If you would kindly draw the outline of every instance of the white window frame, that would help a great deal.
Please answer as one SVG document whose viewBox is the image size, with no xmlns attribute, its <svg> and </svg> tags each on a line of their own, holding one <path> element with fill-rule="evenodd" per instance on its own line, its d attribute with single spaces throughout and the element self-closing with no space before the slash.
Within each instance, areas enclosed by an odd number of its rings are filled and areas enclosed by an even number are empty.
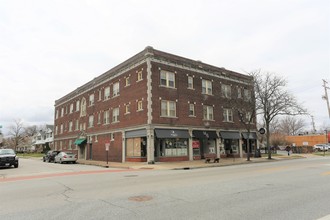
<svg viewBox="0 0 330 220">
<path fill-rule="evenodd" d="M 246 101 L 250 101 L 251 99 L 251 91 L 247 89 L 244 89 L 244 100 Z"/>
<path fill-rule="evenodd" d="M 162 70 L 160 73 L 160 86 L 171 88 L 175 88 L 175 73 L 171 72 L 165 71 Z"/>
<path fill-rule="evenodd" d="M 191 103 L 189 105 L 189 116 L 195 116 L 195 104 Z"/>
<path fill-rule="evenodd" d="M 87 105 L 86 100 L 85 98 L 82 98 L 81 104 L 80 109 L 81 107 L 80 116 L 81 117 L 86 116 L 86 103 Z"/>
<path fill-rule="evenodd" d="M 110 97 L 110 86 L 109 86 L 105 88 L 104 91 L 104 100 L 108 100 Z"/>
<path fill-rule="evenodd" d="M 102 92 L 101 88 L 98 92 L 98 100 L 101 101 L 102 99 Z"/>
<path fill-rule="evenodd" d="M 224 122 L 233 122 L 233 110 L 229 108 L 224 108 L 223 111 Z"/>
<path fill-rule="evenodd" d="M 76 111 L 77 113 L 80 109 L 80 100 L 77 100 L 76 103 Z"/>
<path fill-rule="evenodd" d="M 94 115 L 90 115 L 89 118 L 88 122 L 88 126 L 89 128 L 93 127 L 94 123 Z"/>
<path fill-rule="evenodd" d="M 231 98 L 231 87 L 230 85 L 222 84 L 221 83 L 221 87 L 222 97 L 227 98 Z"/>
<path fill-rule="evenodd" d="M 117 82 L 113 84 L 113 97 L 119 96 L 120 90 L 120 86 L 119 82 Z"/>
<path fill-rule="evenodd" d="M 192 76 L 188 76 L 188 89 L 194 89 L 194 80 Z"/>
<path fill-rule="evenodd" d="M 140 81 L 144 80 L 143 79 L 143 76 L 142 71 L 138 71 L 137 76 L 137 82 Z"/>
<path fill-rule="evenodd" d="M 175 101 L 163 100 L 161 102 L 161 117 L 176 117 L 176 103 Z"/>
<path fill-rule="evenodd" d="M 110 122 L 110 114 L 109 116 L 110 111 L 109 110 L 105 110 L 107 111 L 104 111 L 103 116 L 103 124 L 109 124 Z"/>
<path fill-rule="evenodd" d="M 125 114 L 129 114 L 130 112 L 130 104 L 126 104 L 125 107 Z"/>
<path fill-rule="evenodd" d="M 119 122 L 119 107 L 115 108 L 112 110 L 112 123 L 116 123 Z"/>
<path fill-rule="evenodd" d="M 143 109 L 143 104 L 142 100 L 139 100 L 137 103 L 137 111 L 142 111 Z"/>
<path fill-rule="evenodd" d="M 89 97 L 89 106 L 95 105 L 94 104 L 94 94 L 91 94 Z"/>
<path fill-rule="evenodd" d="M 73 122 L 71 120 L 69 123 L 69 131 L 70 133 L 73 129 Z"/>
<path fill-rule="evenodd" d="M 75 130 L 79 130 L 79 120 L 77 119 L 75 123 Z"/>
<path fill-rule="evenodd" d="M 73 113 L 73 103 L 70 104 L 70 108 L 69 112 L 70 114 Z"/>
<path fill-rule="evenodd" d="M 211 95 L 212 95 L 212 81 L 204 79 L 202 79 L 202 94 Z"/>
<path fill-rule="evenodd" d="M 125 78 L 125 86 L 130 86 L 131 82 L 130 84 L 130 76 L 129 76 Z"/>
<path fill-rule="evenodd" d="M 214 111 L 213 106 L 203 105 L 203 120 L 214 120 Z"/>
</svg>

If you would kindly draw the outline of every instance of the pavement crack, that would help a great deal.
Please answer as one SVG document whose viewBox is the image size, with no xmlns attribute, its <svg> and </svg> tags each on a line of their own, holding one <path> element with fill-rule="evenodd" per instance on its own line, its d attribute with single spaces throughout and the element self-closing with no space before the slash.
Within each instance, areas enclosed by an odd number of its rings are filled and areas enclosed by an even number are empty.
<svg viewBox="0 0 330 220">
<path fill-rule="evenodd" d="M 66 185 L 60 182 L 56 182 L 65 188 L 64 189 L 60 194 L 61 195 L 64 197 L 64 201 L 71 202 L 70 200 L 71 198 L 68 194 L 70 193 L 68 192 L 74 191 L 73 189 Z"/>
<path fill-rule="evenodd" d="M 128 211 L 134 214 L 134 215 L 138 215 L 138 213 L 133 210 L 123 206 L 117 205 L 102 199 L 99 200 L 109 205 L 117 207 Z"/>
</svg>

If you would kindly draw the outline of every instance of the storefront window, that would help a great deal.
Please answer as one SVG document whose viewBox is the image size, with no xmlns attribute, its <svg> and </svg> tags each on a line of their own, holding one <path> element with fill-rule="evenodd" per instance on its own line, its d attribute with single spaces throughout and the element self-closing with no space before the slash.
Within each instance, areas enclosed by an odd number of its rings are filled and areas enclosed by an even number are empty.
<svg viewBox="0 0 330 220">
<path fill-rule="evenodd" d="M 162 139 L 160 145 L 160 155 L 163 156 L 187 156 L 188 154 L 188 140 L 186 139 L 182 139 L 176 138 L 178 139 L 171 138 L 167 138 L 169 139 Z"/>
<path fill-rule="evenodd" d="M 139 137 L 135 138 L 127 138 L 126 141 L 126 150 L 127 148 L 126 155 L 129 157 L 145 157 L 146 155 L 146 137 Z"/>
</svg>

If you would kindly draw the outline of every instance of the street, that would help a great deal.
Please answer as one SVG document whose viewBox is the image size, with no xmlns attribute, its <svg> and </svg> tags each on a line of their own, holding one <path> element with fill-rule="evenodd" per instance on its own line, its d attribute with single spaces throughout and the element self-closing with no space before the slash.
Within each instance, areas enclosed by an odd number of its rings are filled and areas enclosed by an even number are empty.
<svg viewBox="0 0 330 220">
<path fill-rule="evenodd" d="M 21 159 L 19 169 L 0 169 L 0 219 L 166 219 L 310 219 L 330 219 L 329 199 L 330 195 L 329 185 L 330 181 L 330 159 L 325 156 L 305 159 L 285 160 L 281 161 L 189 170 L 142 170 L 108 169 L 100 167 L 75 164 L 50 164 L 35 160 Z"/>
</svg>

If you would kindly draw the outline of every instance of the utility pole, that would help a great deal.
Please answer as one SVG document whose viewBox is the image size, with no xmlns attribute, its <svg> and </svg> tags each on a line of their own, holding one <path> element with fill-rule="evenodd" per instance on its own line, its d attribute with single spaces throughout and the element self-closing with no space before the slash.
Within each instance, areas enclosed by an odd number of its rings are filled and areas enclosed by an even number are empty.
<svg viewBox="0 0 330 220">
<path fill-rule="evenodd" d="M 326 100 L 327 104 L 328 111 L 329 117 L 330 119 L 330 111 L 329 98 L 327 93 L 327 89 L 330 89 L 330 87 L 327 86 L 328 81 L 327 83 L 327 81 L 323 79 L 323 86 L 325 91 L 325 95 L 321 97 L 323 98 L 322 99 Z"/>
<path fill-rule="evenodd" d="M 314 116 L 311 116 L 312 121 L 312 125 L 313 129 L 312 132 L 314 135 L 316 132 L 315 124 L 314 120 Z"/>
</svg>

